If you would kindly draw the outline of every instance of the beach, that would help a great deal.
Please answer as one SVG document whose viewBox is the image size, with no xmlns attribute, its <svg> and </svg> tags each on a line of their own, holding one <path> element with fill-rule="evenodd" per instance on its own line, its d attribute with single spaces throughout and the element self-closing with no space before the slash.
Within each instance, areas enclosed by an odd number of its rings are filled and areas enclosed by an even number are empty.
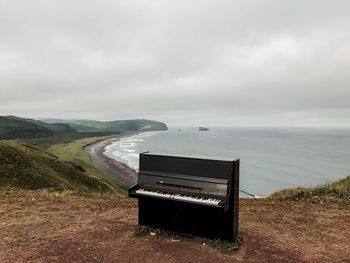
<svg viewBox="0 0 350 263">
<path fill-rule="evenodd" d="M 117 140 L 125 136 L 131 136 L 129 135 L 121 135 L 115 137 L 103 140 L 84 146 L 84 148 L 88 153 L 93 164 L 99 169 L 109 176 L 116 180 L 119 184 L 125 188 L 128 188 L 134 184 L 136 184 L 137 179 L 137 175 L 135 171 L 131 169 L 126 165 L 122 163 L 110 158 L 103 154 L 105 147 Z"/>
</svg>

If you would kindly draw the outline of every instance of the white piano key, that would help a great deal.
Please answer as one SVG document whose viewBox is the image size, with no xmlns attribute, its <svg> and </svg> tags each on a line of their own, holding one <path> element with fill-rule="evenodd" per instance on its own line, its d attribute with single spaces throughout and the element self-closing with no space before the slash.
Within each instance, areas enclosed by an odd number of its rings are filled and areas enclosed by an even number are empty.
<svg viewBox="0 0 350 263">
<path fill-rule="evenodd" d="M 183 200 L 188 201 L 195 203 L 211 204 L 218 205 L 220 202 L 220 200 L 211 198 L 198 197 L 185 195 L 177 194 L 166 193 L 157 191 L 152 191 L 143 189 L 140 189 L 136 190 L 136 193 L 149 196 L 161 197 L 169 199 L 179 200 Z"/>
</svg>

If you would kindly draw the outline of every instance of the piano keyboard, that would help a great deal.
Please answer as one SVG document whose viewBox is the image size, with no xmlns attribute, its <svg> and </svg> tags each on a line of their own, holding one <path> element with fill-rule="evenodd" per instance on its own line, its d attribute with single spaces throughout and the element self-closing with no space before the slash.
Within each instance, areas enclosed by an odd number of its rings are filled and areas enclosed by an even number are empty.
<svg viewBox="0 0 350 263">
<path fill-rule="evenodd" d="M 136 193 L 143 195 L 156 197 L 160 197 L 168 199 L 179 200 L 187 201 L 195 203 L 206 204 L 218 205 L 219 204 L 221 200 L 210 198 L 199 197 L 187 195 L 169 193 L 157 191 L 152 191 L 143 189 L 139 189 L 135 191 L 137 192 Z"/>
</svg>

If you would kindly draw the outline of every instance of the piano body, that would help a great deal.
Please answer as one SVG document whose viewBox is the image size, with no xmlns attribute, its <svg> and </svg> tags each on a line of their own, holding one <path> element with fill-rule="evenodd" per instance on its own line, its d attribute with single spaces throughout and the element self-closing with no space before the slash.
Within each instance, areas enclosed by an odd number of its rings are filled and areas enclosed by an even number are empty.
<svg viewBox="0 0 350 263">
<path fill-rule="evenodd" d="M 129 188 L 129 197 L 138 198 L 139 215 L 139 224 L 162 229 L 181 234 L 229 241 L 233 241 L 238 234 L 239 168 L 239 159 L 231 160 L 216 160 L 177 156 L 168 156 L 160 154 L 146 152 L 140 154 L 140 163 L 137 184 Z"/>
</svg>

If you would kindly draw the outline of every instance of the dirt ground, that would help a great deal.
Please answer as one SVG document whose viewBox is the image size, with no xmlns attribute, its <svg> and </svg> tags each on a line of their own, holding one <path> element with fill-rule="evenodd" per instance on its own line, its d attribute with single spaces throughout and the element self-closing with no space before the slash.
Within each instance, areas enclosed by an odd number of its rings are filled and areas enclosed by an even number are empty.
<svg viewBox="0 0 350 263">
<path fill-rule="evenodd" d="M 57 194 L 16 194 L 0 191 L 0 262 L 190 262 L 350 262 L 350 207 L 339 204 L 315 204 L 303 202 L 291 202 L 245 199 L 240 201 L 240 235 L 244 240 L 239 252 L 224 253 L 210 247 L 188 240 L 174 241 L 172 237 L 148 235 L 138 238 L 135 234 L 137 223 L 137 206 L 135 201 L 127 198 L 118 198 L 104 197 L 100 198 L 61 196 Z"/>
</svg>

